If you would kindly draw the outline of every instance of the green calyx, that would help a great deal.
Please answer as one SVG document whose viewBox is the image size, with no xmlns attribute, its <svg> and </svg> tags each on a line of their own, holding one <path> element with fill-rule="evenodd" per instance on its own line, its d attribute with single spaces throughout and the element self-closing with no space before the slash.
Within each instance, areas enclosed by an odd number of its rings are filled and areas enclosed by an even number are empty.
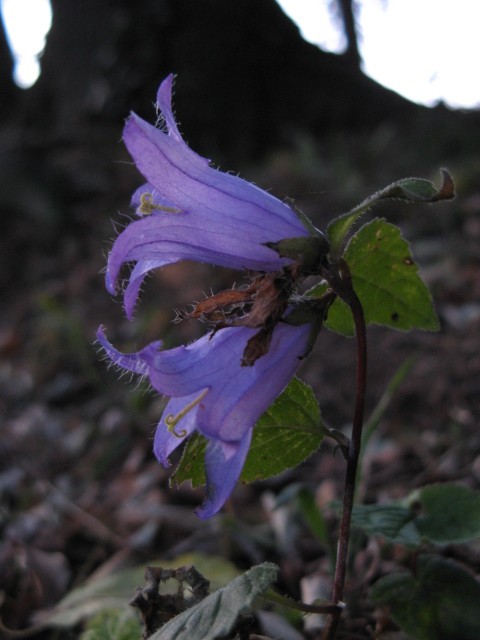
<svg viewBox="0 0 480 640">
<path fill-rule="evenodd" d="M 319 274 L 321 266 L 325 264 L 330 247 L 329 243 L 324 235 L 318 232 L 318 235 L 294 237 L 281 240 L 277 242 L 268 242 L 263 244 L 277 252 L 280 257 L 289 258 L 299 264 L 302 276 Z"/>
</svg>

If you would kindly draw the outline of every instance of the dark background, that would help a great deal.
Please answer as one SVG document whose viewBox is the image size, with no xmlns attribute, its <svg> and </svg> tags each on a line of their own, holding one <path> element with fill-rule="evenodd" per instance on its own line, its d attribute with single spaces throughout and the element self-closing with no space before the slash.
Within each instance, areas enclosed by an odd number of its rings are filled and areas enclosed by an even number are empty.
<svg viewBox="0 0 480 640">
<path fill-rule="evenodd" d="M 190 514 L 202 495 L 187 488 L 167 490 L 168 474 L 153 461 L 150 438 L 161 411 L 157 399 L 142 387 L 120 383 L 98 358 L 93 342 L 96 326 L 105 322 L 116 345 L 133 348 L 160 336 L 173 345 L 198 335 L 199 327 L 171 324 L 173 306 L 190 302 L 203 291 L 228 286 L 234 276 L 225 271 L 183 264 L 165 269 L 150 281 L 135 321 L 129 324 L 103 287 L 102 271 L 115 224 L 124 224 L 132 191 L 142 182 L 121 144 L 122 124 L 131 109 L 153 122 L 156 89 L 167 73 L 176 72 L 175 113 L 189 145 L 224 170 L 236 171 L 282 198 L 290 196 L 320 227 L 377 189 L 410 174 L 436 180 L 440 166 L 449 168 L 458 186 L 456 202 L 432 208 L 389 205 L 380 211 L 402 227 L 436 301 L 443 329 L 437 334 L 400 334 L 373 327 L 370 332 L 370 410 L 389 379 L 407 356 L 417 356 L 411 372 L 390 406 L 372 446 L 361 494 L 368 501 L 394 499 L 427 482 L 455 479 L 476 487 L 480 477 L 480 442 L 478 434 L 480 358 L 478 354 L 480 202 L 479 114 L 417 106 L 362 75 L 349 2 L 339 2 L 350 44 L 345 55 L 328 54 L 302 40 L 297 29 L 273 0 L 123 0 L 53 0 L 53 24 L 42 60 L 42 76 L 28 92 L 16 88 L 11 79 L 12 64 L 4 35 L 0 31 L 0 201 L 2 249 L 0 255 L 0 409 L 3 437 L 0 446 L 1 536 L 0 587 L 6 594 L 1 612 L 6 625 L 17 628 L 30 625 L 35 611 L 52 605 L 96 568 L 176 552 L 177 547 L 218 552 L 219 540 L 229 539 L 226 554 L 243 567 L 266 558 L 281 563 L 285 589 L 297 598 L 299 578 L 320 569 L 322 552 L 306 534 L 291 538 L 287 554 L 273 546 L 254 553 L 234 535 L 198 521 Z M 339 429 L 351 420 L 353 343 L 326 332 L 302 372 L 317 393 L 326 419 Z M 321 502 L 341 495 L 342 460 L 327 446 L 294 474 L 239 490 L 234 504 L 240 517 L 270 522 L 261 501 L 263 493 L 298 479 L 312 481 Z M 177 506 L 182 516 L 174 516 L 160 506 Z M 344 622 L 364 630 L 366 622 Z"/>
</svg>

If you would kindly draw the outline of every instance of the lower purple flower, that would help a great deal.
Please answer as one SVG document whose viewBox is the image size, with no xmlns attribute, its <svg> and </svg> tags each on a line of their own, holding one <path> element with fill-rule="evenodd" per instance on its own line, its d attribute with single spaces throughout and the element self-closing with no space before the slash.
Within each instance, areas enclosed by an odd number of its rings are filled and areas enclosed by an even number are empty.
<svg viewBox="0 0 480 640">
<path fill-rule="evenodd" d="M 148 377 L 154 389 L 170 398 L 157 428 L 154 443 L 154 452 L 161 464 L 168 468 L 170 455 L 191 434 L 198 432 L 208 439 L 205 460 L 208 496 L 202 506 L 197 509 L 197 514 L 204 519 L 217 513 L 233 490 L 242 470 L 248 451 L 254 425 L 287 385 L 300 363 L 299 359 L 306 351 L 310 333 L 310 325 L 292 326 L 281 322 L 275 327 L 268 352 L 251 366 L 240 366 L 246 344 L 256 333 L 255 329 L 244 327 L 231 327 L 203 337 L 188 345 L 162 351 L 162 341 L 153 342 L 136 353 L 124 354 L 116 350 L 108 341 L 101 326 L 96 337 L 110 360 L 122 369 Z"/>
</svg>

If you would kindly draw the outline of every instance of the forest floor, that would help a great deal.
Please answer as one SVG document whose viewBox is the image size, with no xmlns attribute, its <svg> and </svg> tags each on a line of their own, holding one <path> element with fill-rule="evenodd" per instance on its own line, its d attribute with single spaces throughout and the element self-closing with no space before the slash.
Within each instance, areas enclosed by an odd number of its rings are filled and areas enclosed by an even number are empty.
<svg viewBox="0 0 480 640">
<path fill-rule="evenodd" d="M 241 570 L 267 560 L 280 565 L 280 590 L 296 599 L 328 598 L 331 575 L 327 550 L 309 528 L 292 498 L 276 509 L 276 497 L 294 483 L 306 483 L 323 511 L 334 540 L 337 515 L 331 504 L 342 499 L 343 458 L 327 442 L 301 466 L 277 478 L 237 488 L 223 515 L 203 523 L 192 512 L 202 499 L 202 490 L 187 486 L 168 488 L 169 473 L 153 459 L 152 436 L 161 411 L 161 400 L 138 381 L 119 380 L 99 357 L 93 338 L 98 324 L 106 324 L 111 341 L 125 351 L 162 336 L 168 346 L 191 340 L 204 329 L 190 322 L 172 325 L 173 309 L 231 284 L 234 273 L 186 263 L 166 268 L 149 280 L 134 322 L 124 320 L 121 307 L 104 289 L 102 271 L 113 229 L 110 219 L 121 225 L 129 211 L 129 196 L 141 181 L 131 166 L 114 158 L 128 159 L 113 144 L 119 132 L 102 132 L 95 141 L 53 147 L 38 175 L 21 160 L 11 166 L 13 191 L 4 197 L 7 242 L 2 250 L 2 316 L 0 320 L 0 404 L 2 439 L 0 450 L 0 570 L 1 614 L 4 626 L 19 630 L 38 624 L 73 588 L 105 578 L 122 569 L 208 556 L 205 574 L 219 557 Z M 369 504 L 399 500 L 425 484 L 449 481 L 480 488 L 480 349 L 480 196 L 478 192 L 478 162 L 465 157 L 449 166 L 460 192 L 455 202 L 431 207 L 407 207 L 398 202 L 378 211 L 400 225 L 433 295 L 441 324 L 439 333 L 401 333 L 378 327 L 369 328 L 369 367 L 367 413 L 372 411 L 401 364 L 413 357 L 410 370 L 387 407 L 365 453 L 358 499 Z M 289 195 L 319 226 L 390 182 L 416 172 L 432 180 L 449 156 L 409 163 L 408 152 L 398 157 L 393 139 L 379 143 L 380 131 L 365 163 L 357 150 L 362 141 L 331 140 L 321 146 L 301 143 L 295 151 L 278 153 L 260 168 L 249 168 L 248 177 L 282 197 Z M 386 612 L 368 603 L 370 585 L 408 555 L 400 546 L 385 551 L 385 540 L 355 535 L 346 591 L 347 606 L 339 638 L 402 638 Z M 316 391 L 327 424 L 348 431 L 353 409 L 355 342 L 325 330 L 298 375 Z M 289 625 L 274 614 L 263 617 L 263 635 L 289 640 L 315 636 L 315 616 Z M 63 624 L 38 630 L 34 638 L 80 638 L 83 614 L 76 612 Z M 480 572 L 480 547 L 469 544 L 447 546 L 441 552 Z M 141 583 L 121 584 L 125 607 Z M 31 157 L 46 155 L 39 147 L 31 149 Z"/>
</svg>

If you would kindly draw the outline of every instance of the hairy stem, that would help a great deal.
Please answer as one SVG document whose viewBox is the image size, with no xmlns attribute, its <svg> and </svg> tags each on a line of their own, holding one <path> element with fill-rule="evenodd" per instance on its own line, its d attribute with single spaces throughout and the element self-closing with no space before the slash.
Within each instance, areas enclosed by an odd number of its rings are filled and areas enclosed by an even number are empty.
<svg viewBox="0 0 480 640">
<path fill-rule="evenodd" d="M 365 319 L 362 305 L 354 290 L 347 269 L 347 276 L 342 278 L 341 292 L 337 290 L 341 298 L 350 306 L 354 319 L 357 349 L 356 390 L 355 406 L 351 438 L 349 442 L 346 456 L 347 462 L 344 490 L 342 514 L 340 524 L 335 573 L 331 601 L 335 604 L 341 604 L 343 597 L 346 573 L 352 511 L 354 500 L 357 468 L 360 454 L 364 412 L 367 369 L 367 345 Z M 323 640 L 334 640 L 341 611 L 340 607 L 330 615 L 323 634 Z"/>
</svg>

